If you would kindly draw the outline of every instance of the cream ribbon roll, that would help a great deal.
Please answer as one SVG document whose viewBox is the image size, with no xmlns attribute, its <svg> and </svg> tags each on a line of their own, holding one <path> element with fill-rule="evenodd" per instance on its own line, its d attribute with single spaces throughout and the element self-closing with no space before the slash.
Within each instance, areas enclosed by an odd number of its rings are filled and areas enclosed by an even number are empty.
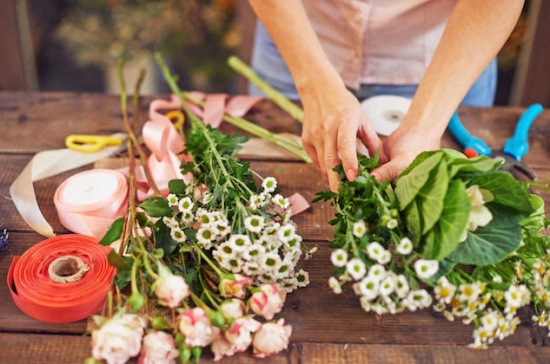
<svg viewBox="0 0 550 364">
<path fill-rule="evenodd" d="M 363 109 L 371 121 L 376 132 L 381 135 L 388 136 L 398 127 L 409 108 L 411 103 L 411 100 L 405 97 L 392 95 L 382 95 L 369 98 L 361 103 Z"/>
<path fill-rule="evenodd" d="M 128 184 L 126 178 L 121 172 L 107 169 L 92 169 L 73 175 L 63 182 L 57 189 L 54 196 L 54 202 L 59 219 L 63 226 L 72 232 L 95 237 L 99 239 L 103 237 L 113 222 L 126 214 L 128 197 Z"/>
</svg>

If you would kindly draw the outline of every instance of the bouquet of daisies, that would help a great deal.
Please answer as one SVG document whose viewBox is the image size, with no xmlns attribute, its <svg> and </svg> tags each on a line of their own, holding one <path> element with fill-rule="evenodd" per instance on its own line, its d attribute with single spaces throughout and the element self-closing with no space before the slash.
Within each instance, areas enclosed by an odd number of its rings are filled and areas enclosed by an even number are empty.
<svg viewBox="0 0 550 364">
<path fill-rule="evenodd" d="M 413 162 L 392 184 L 379 182 L 368 173 L 378 166 L 377 158 L 360 157 L 360 174 L 354 182 L 347 181 L 340 165 L 336 168 L 342 180 L 338 193 L 327 191 L 319 192 L 316 200 L 330 201 L 338 209 L 333 221 L 334 235 L 330 246 L 333 250 L 331 260 L 335 268 L 329 284 L 335 293 L 341 293 L 345 284 L 350 284 L 365 311 L 380 314 L 414 311 L 430 307 L 443 313 L 446 318 L 474 325 L 472 347 L 480 348 L 511 335 L 520 321 L 516 312 L 522 307 L 533 304 L 535 313 L 532 320 L 539 325 L 549 327 L 550 292 L 548 288 L 550 275 L 550 237 L 541 232 L 549 226 L 542 198 L 528 192 L 527 188 L 506 172 L 498 171 L 503 161 L 487 157 L 467 158 L 457 151 L 445 149 L 421 154 Z"/>
<path fill-rule="evenodd" d="M 209 348 L 215 360 L 253 348 L 253 355 L 262 358 L 287 348 L 292 327 L 275 317 L 283 308 L 286 294 L 309 283 L 308 273 L 296 266 L 304 252 L 309 256 L 314 250 L 305 248 L 293 222 L 288 199 L 280 195 L 276 180 L 271 177 L 263 178 L 252 171 L 249 163 L 240 161 L 236 155 L 246 137 L 238 135 L 225 135 L 197 118 L 182 99 L 182 105 L 188 121 L 184 135 L 186 158 L 182 159 L 181 174 L 193 178 L 173 179 L 168 184 L 169 193 L 163 195 L 157 193 L 141 202 L 137 202 L 133 148 L 129 148 L 130 156 L 130 202 L 127 216 L 114 222 L 101 242 L 104 246 L 119 241 L 120 248 L 109 255 L 111 263 L 117 267 L 116 295 L 110 297 L 108 315 L 95 317 L 98 328 L 92 332 L 92 362 L 124 363 L 132 357 L 140 355 L 140 363 L 198 362 L 204 348 Z M 174 79 L 165 68 L 170 85 L 175 86 Z M 137 140 L 130 127 L 130 140 Z M 175 87 L 174 92 L 181 97 L 181 92 Z"/>
</svg>

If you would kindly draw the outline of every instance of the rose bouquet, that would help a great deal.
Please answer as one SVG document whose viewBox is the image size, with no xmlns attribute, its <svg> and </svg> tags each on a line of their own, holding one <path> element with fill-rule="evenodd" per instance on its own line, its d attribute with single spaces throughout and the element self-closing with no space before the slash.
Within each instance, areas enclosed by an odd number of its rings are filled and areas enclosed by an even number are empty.
<svg viewBox="0 0 550 364">
<path fill-rule="evenodd" d="M 413 162 L 392 184 L 379 182 L 368 173 L 378 165 L 377 158 L 360 157 L 360 172 L 355 182 L 347 181 L 341 166 L 335 167 L 342 180 L 338 193 L 327 191 L 319 192 L 316 200 L 330 201 L 338 209 L 333 221 L 334 235 L 331 241 L 331 260 L 335 268 L 329 284 L 335 293 L 341 293 L 345 285 L 349 283 L 365 311 L 379 314 L 396 313 L 431 307 L 452 321 L 457 320 L 474 325 L 472 347 L 482 348 L 513 333 L 519 322 L 518 309 L 531 305 L 534 310 L 533 320 L 537 325 L 550 327 L 550 289 L 550 237 L 542 233 L 549 225 L 542 198 L 528 192 L 527 187 L 507 173 L 499 170 L 502 160 L 487 157 L 467 158 L 457 151 L 444 149 L 420 154 Z"/>
<path fill-rule="evenodd" d="M 161 66 L 175 94 L 179 96 L 186 119 L 186 130 L 180 130 L 185 141 L 184 157 L 181 163 L 181 173 L 186 178 L 170 180 L 167 195 L 158 192 L 143 201 L 137 201 L 136 193 L 134 145 L 140 154 L 144 154 L 127 119 L 125 94 L 121 95 L 123 114 L 130 133 L 130 202 L 127 216 L 114 222 L 101 242 L 105 245 L 117 243 L 119 248 L 109 255 L 111 264 L 117 266 L 116 295 L 110 297 L 107 315 L 94 317 L 99 327 L 92 332 L 92 361 L 104 360 L 110 363 L 123 363 L 139 354 L 142 363 L 166 363 L 198 361 L 204 348 L 209 348 L 216 360 L 253 348 L 253 355 L 261 358 L 286 349 L 292 328 L 274 317 L 282 310 L 287 292 L 309 284 L 308 273 L 296 266 L 303 253 L 308 257 L 314 251 L 304 246 L 293 222 L 288 199 L 279 194 L 277 182 L 273 177 L 261 178 L 250 167 L 250 163 L 241 162 L 236 155 L 246 137 L 238 135 L 226 135 L 207 125 L 192 112 L 166 66 L 161 61 Z"/>
</svg>

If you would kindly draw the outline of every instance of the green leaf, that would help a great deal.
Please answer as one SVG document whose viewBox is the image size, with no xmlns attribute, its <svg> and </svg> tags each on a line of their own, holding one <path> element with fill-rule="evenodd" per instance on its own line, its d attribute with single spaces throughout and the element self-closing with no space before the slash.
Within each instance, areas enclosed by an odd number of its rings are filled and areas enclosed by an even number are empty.
<svg viewBox="0 0 550 364">
<path fill-rule="evenodd" d="M 494 202 L 511 208 L 519 212 L 529 215 L 534 211 L 528 192 L 522 187 L 521 183 L 514 178 L 511 174 L 501 171 L 479 176 L 472 179 L 469 185 L 477 185 L 481 188 L 490 191 L 494 197 Z"/>
<path fill-rule="evenodd" d="M 154 234 L 155 248 L 163 250 L 165 256 L 172 254 L 177 248 L 179 243 L 172 239 L 169 228 L 162 227 L 156 230 Z"/>
<path fill-rule="evenodd" d="M 158 217 L 171 216 L 173 213 L 173 209 L 169 205 L 167 200 L 161 197 L 151 197 L 142 202 L 139 206 L 144 209 L 147 214 L 152 217 Z"/>
<path fill-rule="evenodd" d="M 108 230 L 99 243 L 100 244 L 105 246 L 109 246 L 112 243 L 117 240 L 121 237 L 125 220 L 124 216 L 114 221 L 111 225 Z"/>
<path fill-rule="evenodd" d="M 111 250 L 108 255 L 108 261 L 110 265 L 123 270 L 129 269 L 129 267 L 118 253 L 113 250 Z"/>
<path fill-rule="evenodd" d="M 525 219 L 521 222 L 521 226 L 525 229 L 533 231 L 540 231 L 544 229 L 545 225 L 543 219 L 545 215 L 544 206 L 545 208 L 544 200 L 539 196 L 534 194 L 530 194 L 531 203 L 535 211 Z"/>
<path fill-rule="evenodd" d="M 409 237 L 413 243 L 413 244 L 417 248 L 420 241 L 422 229 L 422 224 L 419 209 L 417 202 L 414 199 L 406 208 L 401 214 L 403 220 L 408 231 Z"/>
<path fill-rule="evenodd" d="M 444 201 L 446 196 L 449 183 L 447 173 L 447 164 L 443 159 L 430 173 L 428 181 L 420 190 L 416 198 L 419 208 L 419 212 L 422 219 L 422 234 L 426 233 L 436 224 L 440 217 L 444 206 Z"/>
<path fill-rule="evenodd" d="M 408 173 L 398 178 L 396 182 L 395 192 L 399 203 L 399 209 L 403 211 L 407 205 L 414 199 L 422 188 L 427 182 L 430 176 L 430 172 L 435 168 L 441 160 L 443 155 L 443 151 L 438 153 L 434 153 L 420 163 Z"/>
<path fill-rule="evenodd" d="M 459 244 L 455 250 L 449 257 L 453 261 L 463 264 L 480 265 L 492 264 L 501 261 L 518 248 L 522 239 L 521 229 L 518 223 L 523 219 L 522 215 L 515 214 L 514 211 L 497 205 L 493 203 L 488 203 L 484 205 L 487 206 L 493 215 L 493 219 L 487 226 L 478 228 L 473 232 L 468 232 L 468 236 L 465 242 Z"/>
<path fill-rule="evenodd" d="M 185 195 L 186 193 L 186 185 L 184 181 L 180 179 L 173 179 L 168 182 L 168 187 L 170 192 L 177 195 Z"/>
<path fill-rule="evenodd" d="M 472 175 L 481 174 L 486 174 L 497 171 L 501 166 L 503 162 L 501 158 L 494 159 L 486 156 L 482 156 L 471 158 L 452 158 L 450 155 L 447 159 L 449 166 L 449 177 L 462 178 Z"/>
<path fill-rule="evenodd" d="M 470 203 L 466 191 L 465 184 L 460 180 L 454 180 L 449 187 L 444 202 L 444 207 L 442 211 L 441 216 L 431 233 L 426 236 L 424 240 L 424 247 L 422 256 L 428 259 L 434 259 L 440 261 L 453 252 L 459 244 L 458 240 L 465 229 L 469 219 L 470 207 Z"/>
</svg>

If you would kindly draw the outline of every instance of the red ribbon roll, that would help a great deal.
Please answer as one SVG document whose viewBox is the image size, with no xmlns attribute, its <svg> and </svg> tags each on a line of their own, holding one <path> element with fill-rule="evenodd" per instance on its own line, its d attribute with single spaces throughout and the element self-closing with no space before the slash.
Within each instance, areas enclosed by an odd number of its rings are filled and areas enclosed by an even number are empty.
<svg viewBox="0 0 550 364">
<path fill-rule="evenodd" d="M 127 210 L 128 184 L 124 175 L 118 171 L 106 169 L 93 169 L 73 175 L 63 182 L 57 189 L 54 196 L 54 202 L 61 224 L 72 232 L 102 238 L 115 219 L 125 216 Z"/>
<path fill-rule="evenodd" d="M 53 323 L 66 323 L 82 320 L 97 312 L 103 307 L 115 273 L 115 268 L 108 263 L 107 256 L 111 248 L 99 244 L 97 239 L 89 236 L 73 234 L 52 237 L 33 246 L 20 257 L 14 257 L 7 276 L 7 282 L 13 299 L 18 308 L 29 316 L 41 321 Z M 77 280 L 73 282 L 61 283 L 55 282 L 51 277 L 52 267 L 57 276 L 65 278 L 73 273 Z M 79 260 L 89 268 L 78 271 L 78 267 L 72 264 Z M 63 256 L 68 260 L 63 262 Z"/>
</svg>

